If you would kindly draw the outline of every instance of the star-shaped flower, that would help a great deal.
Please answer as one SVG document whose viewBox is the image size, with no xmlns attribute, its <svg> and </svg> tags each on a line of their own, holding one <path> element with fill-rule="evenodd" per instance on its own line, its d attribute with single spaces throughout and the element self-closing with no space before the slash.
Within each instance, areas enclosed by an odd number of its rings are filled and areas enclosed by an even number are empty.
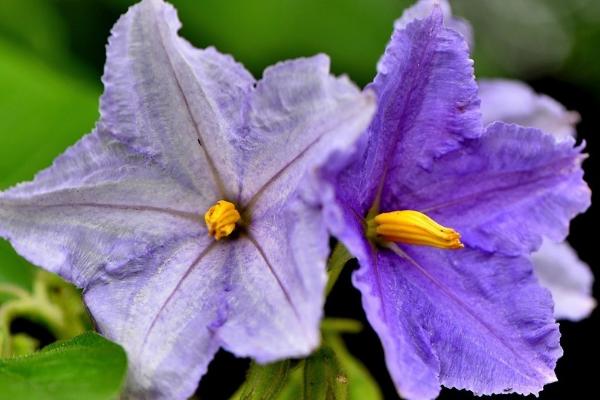
<svg viewBox="0 0 600 400">
<path fill-rule="evenodd" d="M 190 396 L 218 348 L 263 362 L 306 355 L 318 345 L 329 238 L 318 208 L 302 198 L 302 182 L 331 152 L 346 149 L 367 126 L 374 110 L 374 96 L 362 93 L 345 78 L 332 78 L 327 57 L 321 56 L 280 63 L 266 70 L 258 83 L 239 63 L 211 48 L 199 51 L 177 35 L 180 25 L 174 9 L 160 0 L 145 0 L 130 9 L 115 26 L 109 41 L 100 119 L 95 130 L 59 157 L 50 168 L 38 174 L 35 179 L 0 194 L 0 236 L 9 239 L 16 250 L 30 261 L 60 275 L 84 288 L 84 297 L 100 332 L 126 347 L 130 366 L 126 395 L 133 398 L 184 399 Z"/>
<path fill-rule="evenodd" d="M 325 217 L 331 230 L 358 259 L 361 267 L 353 276 L 353 284 L 360 290 L 366 315 L 382 341 L 388 368 L 400 394 L 408 399 L 427 399 L 437 396 L 441 386 L 469 389 L 478 394 L 511 392 L 538 393 L 545 384 L 555 380 L 554 366 L 562 352 L 549 293 L 536 282 L 528 254 L 540 246 L 543 236 L 560 241 L 567 235 L 569 219 L 589 206 L 590 193 L 583 179 L 581 147 L 574 148 L 572 138 L 560 142 L 538 130 L 498 122 L 483 128 L 479 107 L 478 91 L 467 44 L 460 34 L 444 26 L 441 8 L 434 6 L 432 15 L 412 22 L 401 19 L 378 67 L 378 75 L 370 86 L 377 93 L 379 108 L 357 154 L 339 153 L 320 172 Z"/>
</svg>

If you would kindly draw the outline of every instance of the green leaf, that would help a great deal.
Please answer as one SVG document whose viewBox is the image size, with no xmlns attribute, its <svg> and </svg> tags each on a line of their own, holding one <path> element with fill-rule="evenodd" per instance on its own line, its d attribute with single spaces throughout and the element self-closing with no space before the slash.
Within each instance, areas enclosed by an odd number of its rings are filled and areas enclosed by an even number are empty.
<svg viewBox="0 0 600 400">
<path fill-rule="evenodd" d="M 253 362 L 249 369 L 246 380 L 242 386 L 231 399 L 242 400 L 267 400 L 276 399 L 282 390 L 287 381 L 291 366 L 291 361 L 286 360 L 266 365 L 260 365 Z"/>
<path fill-rule="evenodd" d="M 9 359 L 0 360 L 0 392 L 3 398 L 14 400 L 78 400 L 82 399 L 91 400 L 105 400 L 117 398 L 124 381 L 127 367 L 126 355 L 121 347 L 94 333 L 87 333 L 73 339 L 48 346 L 40 352 L 28 356 Z"/>
<path fill-rule="evenodd" d="M 47 60 L 58 63 L 63 63 L 68 53 L 69 42 L 67 38 L 67 31 L 65 22 L 53 3 L 46 0 L 2 0 L 0 7 L 0 33 L 9 40 Z"/>
<path fill-rule="evenodd" d="M 7 242 L 0 239 L 0 283 L 14 284 L 28 290 L 31 290 L 33 279 L 36 269 L 26 261 L 15 253 L 15 252 Z"/>
<path fill-rule="evenodd" d="M 83 81 L 74 79 L 41 63 L 40 60 L 16 48 L 0 39 L 0 85 L 2 92 L 0 99 L 0 131 L 3 135 L 0 150 L 0 190 L 21 181 L 31 179 L 37 171 L 50 165 L 54 158 L 92 129 L 98 114 L 98 88 Z"/>
</svg>

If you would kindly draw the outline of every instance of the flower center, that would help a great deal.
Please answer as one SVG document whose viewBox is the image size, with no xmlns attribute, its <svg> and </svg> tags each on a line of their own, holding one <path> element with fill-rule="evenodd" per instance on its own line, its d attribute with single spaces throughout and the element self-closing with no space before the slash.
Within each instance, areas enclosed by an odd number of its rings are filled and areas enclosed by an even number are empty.
<svg viewBox="0 0 600 400">
<path fill-rule="evenodd" d="M 205 220 L 208 230 L 209 235 L 212 236 L 217 240 L 230 235 L 234 231 L 236 224 L 241 218 L 240 214 L 233 203 L 224 200 L 220 200 L 205 213 Z"/>
<path fill-rule="evenodd" d="M 426 215 L 417 211 L 411 210 L 404 210 L 378 214 L 373 218 L 369 219 L 367 223 L 367 236 L 372 239 L 381 239 L 389 241 L 415 245 L 423 245 L 447 249 L 458 249 L 464 247 L 460 240 L 460 234 L 453 229 L 442 226 Z"/>
</svg>

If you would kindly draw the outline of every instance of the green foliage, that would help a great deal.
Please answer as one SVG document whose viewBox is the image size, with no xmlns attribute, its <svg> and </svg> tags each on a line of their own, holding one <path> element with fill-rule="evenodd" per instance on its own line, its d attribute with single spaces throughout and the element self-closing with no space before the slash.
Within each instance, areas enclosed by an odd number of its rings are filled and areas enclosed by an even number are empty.
<svg viewBox="0 0 600 400">
<path fill-rule="evenodd" d="M 64 63 L 64 58 L 68 53 L 65 21 L 55 7 L 47 0 L 2 0 L 0 7 L 0 34 L 16 43 L 21 47 L 44 58 L 57 63 Z"/>
<path fill-rule="evenodd" d="M 368 371 L 360 362 L 349 353 L 340 335 L 342 333 L 355 333 L 360 331 L 361 325 L 357 321 L 338 319 L 326 319 L 323 323 L 322 329 L 323 335 L 323 344 L 317 351 L 305 359 L 297 361 L 284 361 L 263 366 L 253 363 L 250 368 L 245 382 L 230 400 L 381 400 L 382 396 L 377 384 Z"/>
<path fill-rule="evenodd" d="M 25 289 L 31 289 L 33 279 L 36 269 L 26 261 L 15 253 L 11 246 L 7 242 L 0 239 L 0 284 L 2 283 L 13 284 Z M 0 294 L 0 302 L 3 300 L 2 294 Z"/>
<path fill-rule="evenodd" d="M 126 368 L 126 355 L 122 348 L 94 333 L 87 333 L 70 340 L 56 343 L 47 347 L 40 352 L 27 356 L 0 360 L 0 392 L 3 398 L 14 400 L 30 400 L 34 399 L 55 400 L 105 400 L 117 398 L 125 378 Z"/>
<path fill-rule="evenodd" d="M 378 400 L 382 399 L 382 395 L 376 382 L 362 363 L 352 355 L 347 349 L 340 335 L 334 332 L 325 333 L 325 342 L 333 352 L 337 358 L 339 364 L 346 374 L 348 382 L 348 400 L 361 400 L 363 399 Z"/>
<path fill-rule="evenodd" d="M 46 66 L 37 59 L 0 39 L 0 85 L 2 92 L 0 99 L 0 130 L 2 137 L 2 146 L 0 146 L 0 188 L 4 189 L 21 181 L 31 179 L 37 171 L 50 165 L 54 158 L 92 129 L 98 113 L 98 88 L 71 78 Z"/>
<path fill-rule="evenodd" d="M 57 339 L 69 339 L 91 328 L 91 324 L 83 305 L 80 293 L 77 289 L 54 274 L 39 270 L 33 282 L 33 290 L 25 290 L 17 285 L 6 283 L 0 283 L 0 356 L 22 355 L 35 351 L 39 345 L 36 339 L 26 335 L 12 334 L 11 329 L 12 323 L 18 319 L 25 319 L 44 328 Z"/>
</svg>

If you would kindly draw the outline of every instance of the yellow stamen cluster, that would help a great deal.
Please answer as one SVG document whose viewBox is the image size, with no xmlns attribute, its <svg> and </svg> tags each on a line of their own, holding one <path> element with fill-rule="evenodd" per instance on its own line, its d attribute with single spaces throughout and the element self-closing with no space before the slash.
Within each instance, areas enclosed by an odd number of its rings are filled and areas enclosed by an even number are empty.
<svg viewBox="0 0 600 400">
<path fill-rule="evenodd" d="M 442 226 L 426 215 L 417 211 L 409 210 L 403 210 L 378 214 L 372 220 L 368 221 L 368 232 L 369 236 L 376 236 L 388 241 L 417 245 L 423 245 L 447 249 L 457 249 L 465 247 L 460 241 L 461 235 L 453 229 Z"/>
<path fill-rule="evenodd" d="M 224 200 L 220 200 L 205 213 L 205 220 L 210 236 L 213 236 L 217 240 L 230 235 L 234 231 L 236 224 L 241 218 L 240 214 L 236 209 L 234 204 Z"/>
</svg>

